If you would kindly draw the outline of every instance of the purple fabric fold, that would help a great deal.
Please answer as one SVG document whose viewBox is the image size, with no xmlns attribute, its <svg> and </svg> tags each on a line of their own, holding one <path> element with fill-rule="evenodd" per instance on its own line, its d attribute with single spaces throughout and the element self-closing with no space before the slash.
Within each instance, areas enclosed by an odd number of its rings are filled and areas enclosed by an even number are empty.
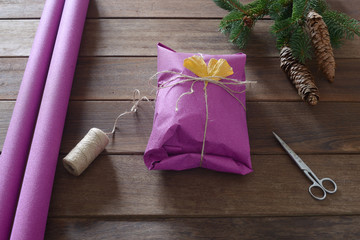
<svg viewBox="0 0 360 240">
<path fill-rule="evenodd" d="M 29 150 L 32 138 L 43 92 L 45 82 L 50 62 L 65 0 L 47 0 L 45 4 L 26 67 L 13 112 L 5 140 L 0 158 L 0 240 L 9 239 L 10 234 L 22 181 Z"/>
<path fill-rule="evenodd" d="M 159 89 L 157 93 L 153 127 L 144 156 L 145 165 L 150 169 L 165 170 L 181 170 L 200 167 L 218 171 L 240 174 L 246 174 L 252 172 L 246 117 L 246 110 L 237 100 L 222 88 L 212 83 L 207 84 L 208 108 L 208 124 L 206 134 L 204 156 L 201 163 L 201 157 L 206 117 L 206 105 L 204 95 L 204 82 L 197 82 L 194 86 L 194 93 L 183 96 L 178 102 L 180 95 L 190 90 L 192 82 L 186 82 L 170 87 Z M 177 52 L 159 43 L 158 48 L 158 72 L 167 71 L 172 71 L 192 76 L 196 76 L 183 66 L 184 59 L 200 54 Z M 245 75 L 244 68 L 246 60 L 246 55 L 242 53 L 228 55 L 211 55 L 201 54 L 207 64 L 211 58 L 217 59 L 224 58 L 233 69 L 234 74 L 228 77 L 240 81 L 245 81 Z M 158 77 L 158 84 L 161 84 L 177 76 L 170 73 L 160 73 Z M 245 93 L 234 93 L 235 97 L 245 105 Z M 233 90 L 240 91 L 245 89 L 245 85 L 230 85 Z M 179 110 L 175 112 L 177 100 Z"/>
<path fill-rule="evenodd" d="M 66 114 L 80 45 L 82 33 L 87 11 L 89 0 L 67 0 L 65 3 L 51 61 L 42 99 L 38 117 L 30 150 L 18 204 L 11 234 L 11 239 L 15 240 L 22 239 L 43 239 L 55 172 Z"/>
</svg>

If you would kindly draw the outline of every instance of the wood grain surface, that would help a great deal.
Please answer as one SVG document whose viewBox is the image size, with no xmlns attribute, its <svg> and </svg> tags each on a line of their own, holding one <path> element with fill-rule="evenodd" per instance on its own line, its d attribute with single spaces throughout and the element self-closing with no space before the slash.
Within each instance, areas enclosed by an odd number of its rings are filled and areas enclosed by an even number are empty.
<svg viewBox="0 0 360 240">
<path fill-rule="evenodd" d="M 136 88 L 140 90 L 142 94 L 148 96 L 153 99 L 155 96 L 155 89 L 148 84 L 150 78 L 157 70 L 155 57 L 79 57 L 73 85 L 71 97 L 72 100 L 130 100 L 134 97 L 132 93 Z M 280 68 L 280 63 L 278 58 L 256 58 L 249 56 L 245 67 L 246 77 L 248 80 L 257 82 L 248 86 L 247 97 L 247 101 L 301 101 L 300 97 L 296 94 L 294 87 Z M 320 91 L 320 104 L 325 101 L 360 102 L 360 88 L 357 87 L 359 82 L 358 70 L 357 68 L 360 64 L 360 58 L 358 59 L 337 59 L 336 78 L 334 83 L 330 84 L 316 68 L 317 66 L 313 61 L 310 67 L 317 80 L 317 85 Z M 27 58 L 0 58 L 0 100 L 15 100 L 18 92 L 27 60 Z M 152 81 L 152 85 L 156 85 L 156 81 Z"/>
<path fill-rule="evenodd" d="M 90 3 L 88 13 L 88 18 L 174 18 L 221 18 L 228 12 L 218 7 L 211 1 L 209 0 L 183 0 L 180 5 L 178 0 L 124 0 L 120 2 L 115 0 L 91 0 Z M 40 18 L 42 10 L 45 0 L 34 0 L 30 1 L 22 0 L 0 0 L 0 18 Z M 360 19 L 360 13 L 356 7 L 359 1 L 355 0 L 328 0 L 330 7 L 339 11 L 345 12 L 354 18 Z M 241 3 L 248 3 L 252 0 L 242 0 Z"/>
<path fill-rule="evenodd" d="M 46 235 L 46 239 L 58 240 L 63 239 L 83 239 L 92 240 L 101 239 L 114 240 L 123 239 L 134 240 L 143 239 L 147 240 L 158 239 L 163 239 L 165 235 L 167 240 L 184 239 L 226 239 L 233 240 L 244 239 L 261 240 L 268 239 L 272 240 L 287 239 L 297 240 L 310 239 L 324 240 L 335 239 L 358 239 L 360 236 L 360 231 L 358 227 L 360 224 L 360 218 L 357 216 L 342 216 L 340 217 L 277 217 L 255 218 L 177 218 L 154 219 L 111 220 L 79 218 L 81 219 L 66 218 L 62 219 L 54 218 L 49 218 Z"/>
<path fill-rule="evenodd" d="M 273 22 L 266 17 L 256 23 L 247 48 L 240 50 L 231 44 L 218 30 L 220 19 L 228 13 L 209 0 L 122 0 L 91 0 L 86 23 L 69 106 L 54 184 L 45 239 L 228 239 L 360 239 L 359 173 L 360 169 L 360 89 L 359 84 L 360 38 L 346 42 L 342 48 L 335 51 L 336 63 L 336 78 L 333 84 L 328 83 L 317 69 L 315 61 L 308 64 L 315 76 L 320 92 L 320 103 L 313 108 L 302 102 L 294 88 L 279 67 L 278 51 L 275 47 L 275 40 L 268 31 Z M 178 51 L 213 54 L 230 54 L 242 51 L 247 54 L 246 72 L 247 80 L 258 81 L 247 88 L 247 119 L 254 172 L 245 176 L 216 172 L 203 169 L 193 169 L 181 172 L 169 171 L 149 171 L 144 164 L 142 155 L 151 132 L 153 115 L 152 103 L 142 102 L 137 114 L 126 116 L 119 121 L 118 130 L 105 150 L 80 177 L 75 177 L 66 172 L 61 162 L 62 157 L 69 152 L 91 127 L 97 127 L 107 131 L 111 129 L 114 119 L 118 114 L 130 109 L 133 89 L 138 89 L 153 100 L 155 95 L 153 89 L 148 86 L 148 80 L 156 71 L 156 45 L 159 41 Z M 45 0 L 0 0 L 0 151 L 2 146 Z M 279 145 L 272 135 L 272 131 L 278 133 L 303 159 L 320 178 L 331 177 L 338 184 L 338 192 L 330 195 L 323 201 L 316 201 L 307 193 L 310 182 Z M 328 0 L 329 6 L 360 20 L 358 0 Z"/>
<path fill-rule="evenodd" d="M 198 216 L 207 217 L 252 216 L 274 216 L 339 215 L 360 214 L 360 206 L 358 202 L 360 195 L 358 188 L 360 181 L 358 175 L 360 168 L 359 155 L 303 155 L 303 159 L 319 177 L 330 177 L 336 181 L 338 186 L 338 192 L 329 196 L 323 201 L 314 200 L 309 194 L 308 189 L 311 183 L 287 155 L 252 155 L 252 161 L 254 172 L 245 176 L 216 172 L 204 169 L 195 169 L 177 172 L 173 171 L 149 171 L 145 166 L 141 155 L 122 156 L 116 155 L 107 155 L 99 158 L 79 177 L 71 176 L 59 162 L 56 175 L 49 215 L 53 217 L 88 217 L 92 216 L 107 217 L 141 216 L 166 217 L 183 217 Z"/>
<path fill-rule="evenodd" d="M 302 102 L 248 102 L 247 107 L 247 118 L 251 149 L 252 154 L 285 154 L 278 145 L 271 132 L 276 131 L 297 153 L 310 154 L 343 153 L 360 153 L 360 127 L 359 123 L 360 115 L 360 103 L 324 102 L 315 107 L 309 106 Z M 90 128 L 97 127 L 106 131 L 110 131 L 117 116 L 131 108 L 133 102 L 115 101 L 71 101 L 69 108 L 60 153 L 67 153 L 80 141 Z M 106 154 L 124 154 L 135 153 L 140 154 L 144 152 L 152 126 L 153 112 L 152 103 L 143 102 L 136 114 L 124 116 L 118 123 L 118 129 L 111 142 L 106 149 Z M 0 148 L 2 146 L 14 103 L 2 101 L 0 105 L 2 116 L 0 123 Z"/>
<path fill-rule="evenodd" d="M 189 52 L 193 52 L 196 48 L 198 52 L 212 54 L 229 54 L 241 51 L 233 45 L 228 43 L 227 37 L 218 31 L 219 20 L 199 19 L 90 19 L 86 21 L 80 53 L 80 56 L 157 56 L 156 43 L 161 42 L 178 51 Z M 0 31 L 7 34 L 0 34 L 0 42 L 2 42 L 0 49 L 0 56 L 29 56 L 30 50 L 39 20 L 4 20 L 0 22 Z M 252 57 L 278 57 L 279 53 L 275 46 L 275 39 L 271 35 L 269 29 L 273 22 L 269 20 L 262 20 L 257 22 L 248 44 L 243 52 Z M 353 41 L 347 41 L 341 49 L 335 51 L 335 58 L 359 58 L 360 52 L 360 42 L 358 37 Z"/>
</svg>

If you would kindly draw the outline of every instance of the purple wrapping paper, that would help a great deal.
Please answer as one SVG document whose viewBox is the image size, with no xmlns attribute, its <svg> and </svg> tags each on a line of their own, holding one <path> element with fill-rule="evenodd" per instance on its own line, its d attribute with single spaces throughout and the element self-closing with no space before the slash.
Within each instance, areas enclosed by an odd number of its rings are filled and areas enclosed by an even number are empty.
<svg viewBox="0 0 360 240">
<path fill-rule="evenodd" d="M 81 40 L 82 33 L 87 11 L 89 0 L 66 0 L 63 11 L 47 78 L 32 142 L 20 194 L 11 236 L 12 240 L 25 239 L 43 239 L 51 194 L 55 172 L 68 103 Z"/>
<path fill-rule="evenodd" d="M 152 131 L 149 140 L 144 156 L 145 165 L 150 169 L 165 170 L 181 170 L 200 167 L 201 155 L 206 117 L 206 107 L 204 95 L 204 82 L 197 82 L 194 86 L 194 93 L 182 97 L 178 104 L 178 112 L 175 111 L 177 100 L 182 93 L 189 92 L 191 86 L 191 82 L 179 84 L 175 86 L 158 90 Z M 201 167 L 219 171 L 240 174 L 246 174 L 252 171 L 250 157 L 250 151 L 246 119 L 246 111 L 237 100 L 219 86 L 209 83 L 207 87 L 208 101 L 208 124 L 206 136 L 204 156 Z M 159 43 L 158 48 L 158 72 L 167 71 L 181 72 L 187 75 L 197 76 L 183 66 L 184 59 L 198 54 L 177 52 Z M 231 55 L 202 55 L 206 63 L 212 58 L 218 59 L 222 58 L 227 60 L 235 73 L 227 78 L 245 81 L 244 67 L 246 59 L 246 54 L 239 53 Z M 158 78 L 158 85 L 177 76 L 167 73 L 161 73 Z M 234 94 L 245 106 L 245 93 L 240 94 Z M 231 89 L 244 90 L 245 86 L 231 86 Z"/>
<path fill-rule="evenodd" d="M 48 0 L 45 4 L 39 25 L 36 33 L 31 52 L 29 57 L 15 105 L 0 159 L 0 240 L 9 239 L 11 228 L 13 221 L 16 207 L 27 158 L 38 112 L 53 49 L 65 0 Z"/>
</svg>

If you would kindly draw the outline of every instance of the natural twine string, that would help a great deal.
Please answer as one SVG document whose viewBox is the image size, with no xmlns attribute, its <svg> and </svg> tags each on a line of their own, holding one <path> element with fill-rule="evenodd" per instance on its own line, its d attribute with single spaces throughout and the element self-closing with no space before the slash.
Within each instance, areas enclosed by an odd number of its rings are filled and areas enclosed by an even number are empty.
<svg viewBox="0 0 360 240">
<path fill-rule="evenodd" d="M 108 135 L 111 135 L 115 133 L 116 127 L 119 119 L 123 116 L 132 113 L 136 113 L 139 105 L 142 100 L 150 101 L 146 96 L 140 97 L 141 95 L 139 90 L 135 89 L 133 96 L 133 104 L 130 111 L 126 111 L 118 115 L 114 122 L 114 124 L 111 132 L 106 133 L 101 130 L 97 128 L 92 128 L 78 144 L 70 151 L 68 155 L 64 157 L 63 162 L 65 168 L 72 174 L 76 176 L 79 176 L 94 160 L 105 148 L 110 141 Z"/>
<path fill-rule="evenodd" d="M 144 96 L 140 98 L 141 95 L 140 90 L 136 89 L 135 88 L 133 95 L 133 105 L 130 110 L 131 111 L 126 111 L 118 115 L 114 122 L 113 127 L 111 132 L 104 133 L 107 135 L 112 135 L 114 134 L 117 127 L 116 128 L 119 119 L 125 115 L 137 112 L 138 106 L 141 101 L 145 100 L 149 102 L 152 102 L 147 98 L 149 97 Z"/>
<path fill-rule="evenodd" d="M 204 84 L 204 93 L 205 99 L 206 115 L 205 124 L 203 140 L 201 155 L 200 163 L 200 167 L 202 166 L 204 154 L 205 154 L 205 143 L 207 131 L 208 119 L 208 101 L 207 94 L 206 81 Z"/>
<path fill-rule="evenodd" d="M 229 94 L 238 102 L 239 102 L 246 112 L 246 106 L 233 94 L 240 94 L 245 92 L 247 90 L 237 91 L 232 89 L 228 86 L 234 85 L 237 86 L 252 83 L 256 83 L 256 81 L 240 81 L 236 79 L 229 78 L 217 76 L 201 77 L 197 77 L 191 76 L 186 74 L 173 71 L 160 71 L 153 75 L 149 80 L 150 86 L 152 80 L 157 78 L 158 75 L 165 73 L 173 74 L 175 77 L 162 83 L 158 85 L 157 89 L 169 88 L 180 84 L 188 82 L 192 82 L 190 87 L 190 91 L 182 93 L 177 99 L 176 104 L 175 111 L 178 111 L 178 103 L 185 95 L 189 95 L 194 93 L 194 87 L 195 83 L 200 82 L 204 82 L 204 93 L 206 114 L 204 131 L 200 163 L 200 168 L 202 165 L 205 152 L 205 144 L 207 132 L 208 122 L 209 116 L 208 107 L 208 103 L 207 84 L 211 83 L 225 90 Z M 220 81 L 215 79 L 227 80 L 225 81 Z"/>
</svg>

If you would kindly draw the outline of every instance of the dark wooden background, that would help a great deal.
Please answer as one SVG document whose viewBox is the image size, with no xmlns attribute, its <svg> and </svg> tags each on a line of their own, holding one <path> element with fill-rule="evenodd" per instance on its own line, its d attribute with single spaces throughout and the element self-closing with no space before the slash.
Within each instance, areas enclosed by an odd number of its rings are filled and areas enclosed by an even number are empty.
<svg viewBox="0 0 360 240">
<path fill-rule="evenodd" d="M 343 47 L 335 52 L 337 67 L 335 83 L 331 84 L 322 78 L 315 66 L 310 66 L 317 77 L 321 100 L 317 106 L 311 107 L 302 102 L 291 84 L 279 67 L 278 52 L 275 47 L 275 41 L 268 31 L 272 21 L 266 18 L 257 23 L 248 46 L 244 51 L 248 56 L 246 67 L 247 79 L 258 83 L 251 86 L 247 94 L 247 116 L 254 172 L 246 176 L 241 176 L 198 169 L 180 172 L 162 171 L 147 171 L 142 158 L 152 126 L 153 108 L 147 103 L 142 104 L 137 115 L 128 115 L 119 121 L 119 129 L 106 151 L 79 177 L 72 176 L 65 171 L 60 160 L 93 126 L 110 131 L 115 116 L 131 107 L 132 92 L 136 88 L 149 97 L 154 97 L 147 85 L 148 78 L 156 72 L 156 43 L 161 42 L 178 51 L 218 54 L 234 53 L 239 51 L 218 30 L 219 21 L 227 13 L 209 0 L 122 0 L 91 0 L 72 91 L 55 180 L 45 239 L 360 239 L 360 201 L 360 119 L 360 45 L 359 38 L 346 42 Z M 0 150 L 4 140 L 14 104 L 45 0 L 0 0 Z M 321 201 L 312 199 L 307 190 L 310 183 L 273 138 L 271 131 L 276 131 L 308 164 L 319 177 L 331 177 L 338 183 L 338 192 Z M 328 0 L 333 9 L 345 12 L 356 19 L 360 19 L 359 0 Z"/>
</svg>

